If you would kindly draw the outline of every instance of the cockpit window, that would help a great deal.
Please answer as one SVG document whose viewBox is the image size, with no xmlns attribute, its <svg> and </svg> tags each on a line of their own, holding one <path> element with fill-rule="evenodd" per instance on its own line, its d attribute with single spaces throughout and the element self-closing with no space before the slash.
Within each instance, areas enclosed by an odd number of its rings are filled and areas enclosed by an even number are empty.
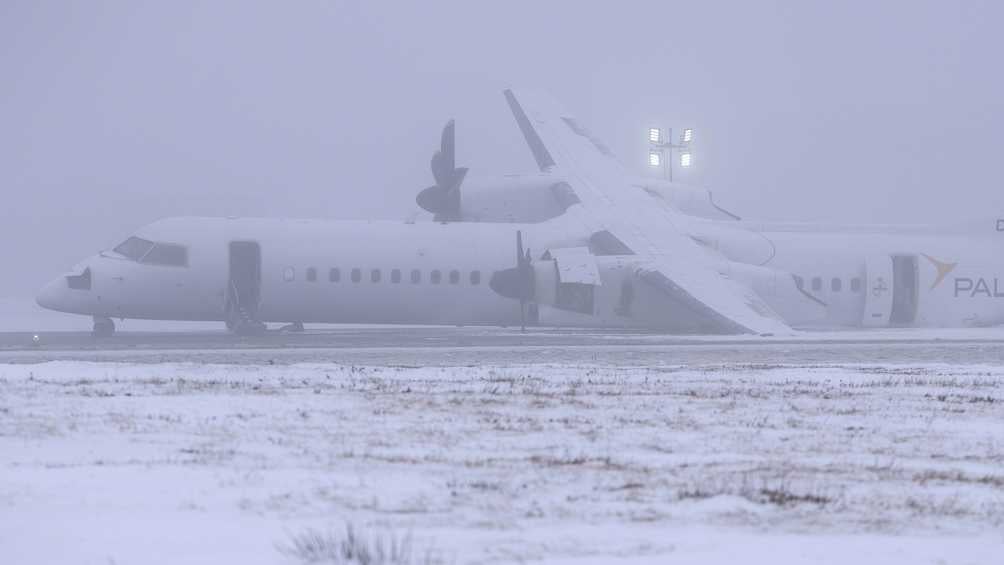
<svg viewBox="0 0 1004 565">
<path fill-rule="evenodd" d="M 138 261 L 148 253 L 154 245 L 153 242 L 133 236 L 129 238 L 118 246 L 114 248 L 114 252 L 118 253 L 132 260 Z"/>
<path fill-rule="evenodd" d="M 187 247 L 175 244 L 154 242 L 133 236 L 114 248 L 115 252 L 131 260 L 149 264 L 173 266 L 187 266 Z"/>
<path fill-rule="evenodd" d="M 175 244 L 161 243 L 155 243 L 152 249 L 142 258 L 141 262 L 151 264 L 173 266 L 187 266 L 187 249 L 183 246 Z"/>
</svg>

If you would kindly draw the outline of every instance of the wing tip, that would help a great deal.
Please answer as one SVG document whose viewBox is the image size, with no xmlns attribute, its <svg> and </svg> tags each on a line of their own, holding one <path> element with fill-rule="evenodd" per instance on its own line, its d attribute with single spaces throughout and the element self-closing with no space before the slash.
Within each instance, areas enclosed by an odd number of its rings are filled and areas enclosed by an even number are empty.
<svg viewBox="0 0 1004 565">
<path fill-rule="evenodd" d="M 507 88 L 503 92 L 507 102 L 527 143 L 540 170 L 546 172 L 555 167 L 556 163 L 537 132 L 519 101 L 513 89 Z"/>
</svg>

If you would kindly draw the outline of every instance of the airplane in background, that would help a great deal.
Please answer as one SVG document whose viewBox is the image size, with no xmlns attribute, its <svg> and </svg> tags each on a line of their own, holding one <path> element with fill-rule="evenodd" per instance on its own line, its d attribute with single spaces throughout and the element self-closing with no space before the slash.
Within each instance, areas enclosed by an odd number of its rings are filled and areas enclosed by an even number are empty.
<svg viewBox="0 0 1004 565">
<path fill-rule="evenodd" d="M 544 94 L 507 90 L 504 95 L 540 170 L 538 174 L 505 177 L 471 190 L 461 190 L 468 171 L 455 165 L 454 123 L 448 123 L 431 165 L 436 184 L 418 193 L 417 204 L 433 213 L 434 222 L 343 221 L 260 218 L 167 218 L 144 227 L 114 248 L 88 258 L 41 289 L 36 301 L 44 308 L 94 317 L 94 335 L 114 334 L 114 319 L 222 321 L 236 334 L 261 334 L 270 322 L 301 330 L 304 323 L 467 324 L 651 329 L 673 333 L 788 335 L 794 328 L 987 326 L 1004 323 L 1004 219 L 951 228 L 823 226 L 745 222 L 716 205 L 707 190 L 633 177 L 585 127 Z"/>
</svg>

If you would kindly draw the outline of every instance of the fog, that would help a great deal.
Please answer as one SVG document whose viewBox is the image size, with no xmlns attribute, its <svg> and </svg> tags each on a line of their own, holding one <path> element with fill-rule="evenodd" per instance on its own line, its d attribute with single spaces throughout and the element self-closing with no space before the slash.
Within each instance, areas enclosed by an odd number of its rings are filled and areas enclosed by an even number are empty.
<svg viewBox="0 0 1004 565">
<path fill-rule="evenodd" d="M 687 181 L 711 187 L 719 202 L 748 219 L 859 222 L 952 222 L 1004 212 L 999 161 L 1003 90 L 998 60 L 1004 47 L 999 27 L 1004 11 L 998 2 L 888 2 L 635 2 L 618 4 L 571 2 L 296 2 L 44 3 L 8 0 L 0 4 L 0 190 L 3 196 L 0 211 L 0 297 L 30 297 L 41 285 L 85 256 L 114 244 L 145 223 L 170 215 L 245 215 L 402 219 L 416 213 L 415 193 L 431 183 L 428 163 L 445 120 L 457 118 L 458 161 L 480 176 L 536 169 L 500 93 L 507 86 L 527 86 L 551 92 L 610 145 L 628 166 L 643 172 L 645 128 L 652 124 L 696 127 L 696 164 Z"/>
<path fill-rule="evenodd" d="M 424 563 L 710 563 L 831 564 L 1000 563 L 1004 547 L 1004 441 L 1004 206 L 999 155 L 1004 127 L 1004 3 L 972 1 L 525 1 L 178 0 L 154 2 L 0 0 L 0 554 L 4 563 Z M 662 175 L 649 166 L 649 127 L 694 128 L 693 164 L 673 180 L 713 191 L 635 180 Z M 382 219 L 400 223 L 287 221 L 281 218 Z M 535 173 L 555 163 L 556 175 L 511 180 L 506 174 Z M 732 212 L 749 221 L 800 222 L 809 226 L 736 224 Z M 607 160 L 608 147 L 624 162 L 629 178 Z M 456 162 L 449 151 L 449 120 L 455 119 Z M 836 229 L 832 224 L 887 224 L 875 229 Z"/>
</svg>

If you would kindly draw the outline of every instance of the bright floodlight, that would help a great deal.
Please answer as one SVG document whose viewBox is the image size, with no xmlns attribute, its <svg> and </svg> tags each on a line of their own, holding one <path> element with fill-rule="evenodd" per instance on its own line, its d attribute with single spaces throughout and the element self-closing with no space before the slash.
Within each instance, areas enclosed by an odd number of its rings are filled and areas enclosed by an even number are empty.
<svg viewBox="0 0 1004 565">
<path fill-rule="evenodd" d="M 649 128 L 649 141 L 652 143 L 661 143 L 661 128 Z"/>
<path fill-rule="evenodd" d="M 662 156 L 661 152 L 652 150 L 654 151 L 650 151 L 649 158 L 649 165 L 652 167 L 661 167 L 661 160 Z"/>
<path fill-rule="evenodd" d="M 690 167 L 692 163 L 692 158 L 690 152 L 685 152 L 680 154 L 680 166 L 684 168 Z"/>
<path fill-rule="evenodd" d="M 686 128 L 681 135 L 681 143 L 690 143 L 693 139 L 693 128 Z"/>
</svg>

